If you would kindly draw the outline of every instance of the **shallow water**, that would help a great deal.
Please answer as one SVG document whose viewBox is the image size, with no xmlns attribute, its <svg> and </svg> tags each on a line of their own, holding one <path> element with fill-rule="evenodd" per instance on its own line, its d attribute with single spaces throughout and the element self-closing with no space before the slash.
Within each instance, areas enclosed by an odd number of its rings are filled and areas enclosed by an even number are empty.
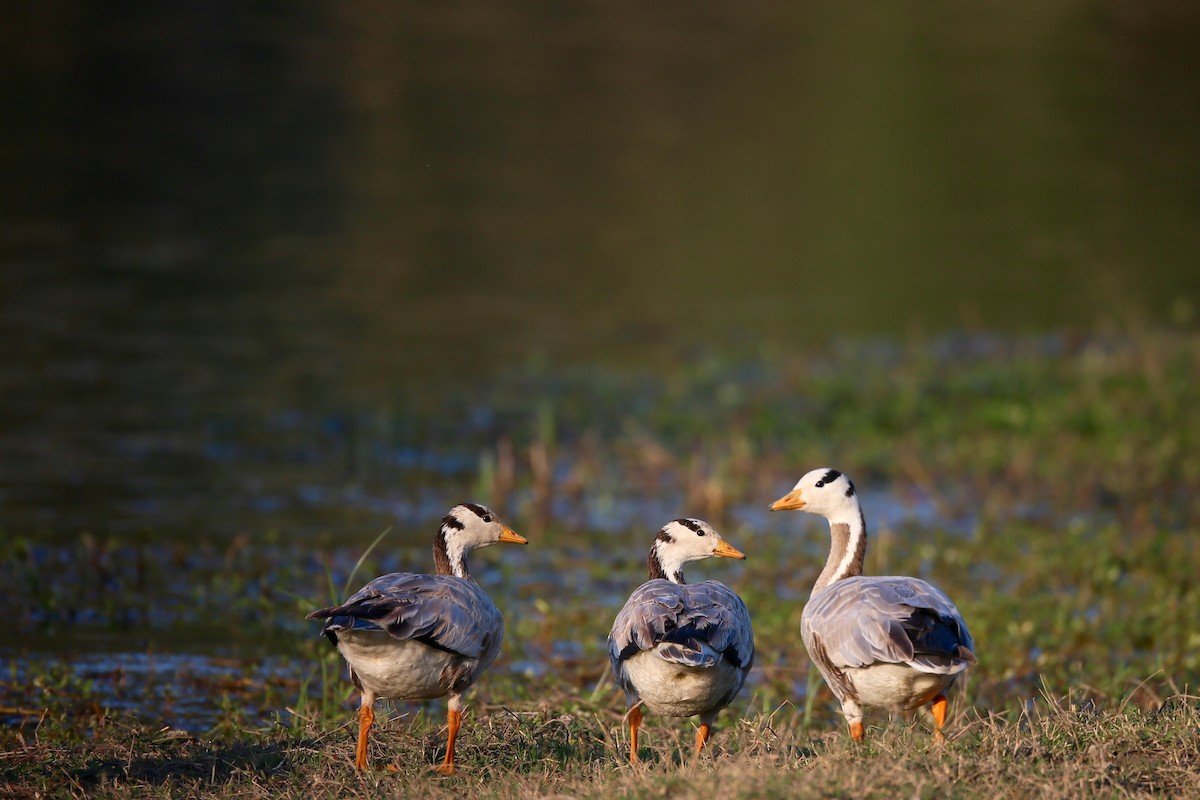
<svg viewBox="0 0 1200 800">
<path fill-rule="evenodd" d="M 241 728 L 257 728 L 290 721 L 288 707 L 294 705 L 303 678 L 312 671 L 310 666 L 274 656 L 247 660 L 175 653 L 109 652 L 74 655 L 68 659 L 53 654 L 13 659 L 0 680 L 0 695 L 21 704 L 0 708 L 0 724 L 36 728 L 39 710 L 55 702 L 42 694 L 66 696 L 75 706 L 135 717 L 145 724 L 205 734 L 226 720 Z M 274 688 L 279 699 L 277 705 L 263 705 L 262 698 L 267 686 Z M 38 687 L 28 697 L 10 696 L 8 689 Z"/>
</svg>

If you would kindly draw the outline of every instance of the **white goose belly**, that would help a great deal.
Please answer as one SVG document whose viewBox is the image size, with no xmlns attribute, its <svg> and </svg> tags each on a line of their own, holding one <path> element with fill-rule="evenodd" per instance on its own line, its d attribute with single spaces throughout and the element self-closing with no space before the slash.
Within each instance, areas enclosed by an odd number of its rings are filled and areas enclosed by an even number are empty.
<svg viewBox="0 0 1200 800">
<path fill-rule="evenodd" d="M 688 717 L 712 710 L 740 685 L 743 678 L 742 671 L 724 659 L 712 667 L 691 667 L 665 660 L 652 651 L 643 651 L 630 658 L 622 665 L 628 679 L 645 705 L 655 712 L 669 716 Z"/>
<path fill-rule="evenodd" d="M 859 705 L 898 710 L 912 710 L 930 702 L 954 682 L 956 675 L 934 674 L 920 671 L 906 664 L 896 663 L 878 663 L 866 667 L 845 669 L 844 674 L 854 688 Z"/>
<path fill-rule="evenodd" d="M 449 691 L 441 684 L 443 669 L 462 658 L 413 640 L 398 640 L 381 631 L 339 630 L 337 647 L 365 688 L 384 698 L 409 699 L 427 699 L 445 696 Z"/>
</svg>

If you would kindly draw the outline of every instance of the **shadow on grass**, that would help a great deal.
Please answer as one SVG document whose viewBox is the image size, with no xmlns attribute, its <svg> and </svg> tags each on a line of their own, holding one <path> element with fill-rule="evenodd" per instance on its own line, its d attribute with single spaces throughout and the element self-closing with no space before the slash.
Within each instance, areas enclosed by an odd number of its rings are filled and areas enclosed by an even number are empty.
<svg viewBox="0 0 1200 800">
<path fill-rule="evenodd" d="M 296 763 L 318 746 L 315 739 L 279 739 L 263 743 L 245 742 L 208 742 L 188 740 L 177 742 L 147 742 L 143 752 L 137 752 L 136 745 L 131 745 L 125 754 L 89 759 L 77 767 L 63 770 L 78 788 L 87 789 L 101 785 L 119 784 L 160 786 L 175 781 L 195 782 L 201 785 L 221 785 L 236 777 L 241 778 L 256 776 L 277 778 L 294 772 Z"/>
</svg>

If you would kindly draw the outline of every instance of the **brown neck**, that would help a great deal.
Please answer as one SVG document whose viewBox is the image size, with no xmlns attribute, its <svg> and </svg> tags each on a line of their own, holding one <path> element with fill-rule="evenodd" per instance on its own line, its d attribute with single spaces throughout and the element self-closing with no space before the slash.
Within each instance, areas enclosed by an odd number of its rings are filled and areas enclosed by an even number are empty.
<svg viewBox="0 0 1200 800">
<path fill-rule="evenodd" d="M 813 589 L 814 594 L 834 582 L 862 574 L 867 542 L 865 519 L 860 508 L 858 518 L 855 522 L 830 522 L 831 547 L 828 559 Z"/>
</svg>

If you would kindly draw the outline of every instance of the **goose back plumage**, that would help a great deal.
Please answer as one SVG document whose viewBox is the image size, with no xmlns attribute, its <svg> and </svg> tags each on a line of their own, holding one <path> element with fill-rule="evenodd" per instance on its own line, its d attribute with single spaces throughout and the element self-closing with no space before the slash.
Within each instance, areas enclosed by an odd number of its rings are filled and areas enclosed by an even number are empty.
<svg viewBox="0 0 1200 800">
<path fill-rule="evenodd" d="M 483 671 L 499 653 L 504 631 L 503 618 L 499 610 L 483 590 L 471 580 L 451 575 L 392 573 L 372 580 L 343 604 L 314 612 L 310 617 L 327 619 L 322 631 L 336 646 L 338 631 L 377 631 L 397 640 L 419 642 L 432 648 L 478 662 L 474 672 Z"/>
<path fill-rule="evenodd" d="M 957 608 L 943 592 L 925 581 L 909 577 L 850 577 L 831 584 L 814 595 L 805 607 L 801 622 L 802 637 L 810 653 L 821 653 L 816 659 L 824 674 L 829 668 L 839 671 L 884 663 L 906 664 L 919 671 L 933 674 L 956 675 L 975 662 L 973 641 Z"/>
<path fill-rule="evenodd" d="M 754 652 L 752 627 L 748 610 L 742 600 L 725 585 L 717 581 L 705 581 L 693 584 L 677 584 L 665 579 L 653 579 L 638 587 L 616 617 L 609 638 L 609 655 L 617 680 L 625 689 L 623 663 L 640 652 L 655 651 L 660 658 L 689 666 L 714 667 L 720 658 L 747 674 L 753 664 Z"/>
</svg>

